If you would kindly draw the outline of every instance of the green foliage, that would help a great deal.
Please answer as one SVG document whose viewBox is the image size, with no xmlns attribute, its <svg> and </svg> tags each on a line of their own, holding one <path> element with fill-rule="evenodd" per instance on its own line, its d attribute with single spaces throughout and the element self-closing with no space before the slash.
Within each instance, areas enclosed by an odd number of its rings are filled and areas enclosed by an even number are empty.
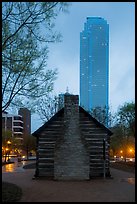
<svg viewBox="0 0 137 204">
<path fill-rule="evenodd" d="M 54 21 L 61 10 L 62 12 L 66 11 L 68 6 L 68 2 L 2 2 L 2 110 L 6 110 L 10 106 L 26 107 L 35 109 L 35 104 L 40 103 L 40 98 L 44 96 L 46 97 L 53 89 L 53 83 L 57 76 L 57 70 L 47 69 L 48 49 L 48 44 L 52 42 L 53 43 L 61 41 L 61 34 L 56 32 L 55 27 Z"/>
<path fill-rule="evenodd" d="M 2 129 L 2 156 L 6 155 L 5 156 L 5 161 L 6 163 L 6 159 L 8 155 L 9 155 L 11 150 L 15 147 L 15 139 L 12 135 L 12 131 L 8 130 Z M 10 144 L 7 143 L 10 142 Z"/>
<path fill-rule="evenodd" d="M 22 150 L 25 150 L 27 157 L 28 160 L 28 156 L 29 152 L 33 151 L 32 150 L 36 151 L 36 138 L 31 135 L 27 135 L 29 136 L 25 136 L 23 140 L 23 143 L 21 147 Z"/>
<path fill-rule="evenodd" d="M 113 151 L 114 154 L 119 154 L 120 149 L 124 150 L 123 151 L 123 154 L 125 158 L 129 153 L 128 147 L 134 147 L 135 141 L 135 103 L 131 102 L 133 103 L 126 103 L 120 107 L 115 115 L 115 126 L 112 127 L 111 130 L 113 133 L 113 135 L 111 137 L 110 147 Z"/>
<path fill-rule="evenodd" d="M 12 131 L 8 130 L 5 131 L 5 129 L 2 129 L 2 146 L 5 147 L 7 146 L 7 141 L 14 141 L 14 138 L 12 136 Z"/>
<path fill-rule="evenodd" d="M 112 118 L 113 120 L 110 110 L 110 108 L 105 107 L 107 106 L 101 107 L 98 106 L 98 107 L 91 109 L 90 113 L 92 116 L 93 117 L 97 120 L 104 125 L 108 127 L 108 126 L 110 127 L 112 122 Z"/>
<path fill-rule="evenodd" d="M 133 103 L 126 103 L 122 106 L 119 109 L 117 115 L 118 122 L 121 126 L 123 128 L 123 132 L 124 131 L 126 136 L 134 136 L 135 138 L 135 103 L 131 102 Z"/>
<path fill-rule="evenodd" d="M 110 148 L 112 149 L 114 154 L 116 154 L 118 150 L 122 147 L 123 139 L 123 132 L 120 126 L 119 125 L 115 125 L 115 126 L 111 128 L 111 130 L 113 133 L 112 137 L 111 135 L 110 144 Z"/>
</svg>

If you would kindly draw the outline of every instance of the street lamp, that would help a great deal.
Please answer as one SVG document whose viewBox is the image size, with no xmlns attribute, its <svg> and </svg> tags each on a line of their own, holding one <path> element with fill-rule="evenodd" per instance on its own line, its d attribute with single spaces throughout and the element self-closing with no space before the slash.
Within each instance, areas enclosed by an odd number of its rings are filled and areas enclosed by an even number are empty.
<svg viewBox="0 0 137 204">
<path fill-rule="evenodd" d="M 6 162 L 6 160 L 8 152 L 9 149 L 7 148 L 5 148 L 5 161 L 3 162 Z"/>
<path fill-rule="evenodd" d="M 135 157 L 135 151 L 133 147 L 131 147 L 128 149 L 129 157 L 131 158 Z"/>
<path fill-rule="evenodd" d="M 120 150 L 120 157 L 122 161 L 123 159 L 123 150 Z"/>
<path fill-rule="evenodd" d="M 8 147 L 8 151 L 9 149 L 8 154 L 8 160 L 6 161 L 9 161 L 10 149 L 11 142 L 9 140 L 7 141 Z"/>
<path fill-rule="evenodd" d="M 9 141 L 7 141 L 7 144 L 10 145 L 12 143 Z"/>
</svg>

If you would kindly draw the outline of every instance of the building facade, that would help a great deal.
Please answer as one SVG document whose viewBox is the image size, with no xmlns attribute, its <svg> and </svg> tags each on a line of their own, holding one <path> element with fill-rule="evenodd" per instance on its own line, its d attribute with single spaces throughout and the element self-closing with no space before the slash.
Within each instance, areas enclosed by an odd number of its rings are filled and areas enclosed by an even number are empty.
<svg viewBox="0 0 137 204">
<path fill-rule="evenodd" d="M 98 107 L 104 107 L 108 108 L 109 94 L 109 26 L 107 22 L 107 21 L 100 17 L 87 17 L 87 21 L 84 25 L 84 29 L 80 34 L 80 104 L 85 110 L 90 111 L 95 108 Z"/>
<path fill-rule="evenodd" d="M 20 139 L 22 142 L 23 138 L 23 120 L 21 115 L 14 115 L 7 113 L 9 112 L 4 111 L 2 114 L 2 129 L 6 131 L 4 132 L 9 131 L 13 132 L 12 133 L 12 136 L 17 139 Z"/>
<path fill-rule="evenodd" d="M 6 111 L 2 112 L 2 129 L 6 131 L 8 130 L 12 132 L 12 136 L 23 141 L 23 139 L 31 134 L 31 112 L 26 108 L 20 108 L 20 110 L 19 110 L 17 115 L 10 114 L 7 112 Z"/>
<path fill-rule="evenodd" d="M 26 108 L 20 108 L 18 112 L 20 116 L 21 114 L 24 126 L 23 131 L 23 136 L 24 138 L 30 136 L 31 132 L 31 111 Z"/>
</svg>

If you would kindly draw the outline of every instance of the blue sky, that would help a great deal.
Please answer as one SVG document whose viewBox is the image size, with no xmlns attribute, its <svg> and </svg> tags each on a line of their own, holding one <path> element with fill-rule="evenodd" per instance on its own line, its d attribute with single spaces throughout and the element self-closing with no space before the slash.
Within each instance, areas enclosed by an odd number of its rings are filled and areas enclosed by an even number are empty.
<svg viewBox="0 0 137 204">
<path fill-rule="evenodd" d="M 55 69 L 53 68 L 58 68 L 58 77 L 55 82 L 54 89 L 55 94 L 64 93 L 67 87 L 69 88 L 69 92 L 73 94 L 79 94 L 79 78 L 80 56 L 80 32 L 83 30 L 87 15 L 88 16 L 99 16 L 104 18 L 108 22 L 109 26 L 109 104 L 112 111 L 113 112 L 117 111 L 117 108 L 125 102 L 130 102 L 135 100 L 135 2 L 72 2 L 69 8 L 69 13 L 60 13 L 55 22 L 57 31 L 61 32 L 63 38 L 61 43 L 50 44 L 49 51 L 48 68 Z M 42 122 L 36 114 L 32 116 L 32 132 L 34 131 L 42 125 Z M 37 125 L 35 124 L 37 119 Z"/>
</svg>

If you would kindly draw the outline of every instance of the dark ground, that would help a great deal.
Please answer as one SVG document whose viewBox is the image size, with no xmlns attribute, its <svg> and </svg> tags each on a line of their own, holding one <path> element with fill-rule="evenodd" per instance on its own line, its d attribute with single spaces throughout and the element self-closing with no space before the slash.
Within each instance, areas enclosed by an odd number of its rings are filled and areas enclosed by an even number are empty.
<svg viewBox="0 0 137 204">
<path fill-rule="evenodd" d="M 133 173 L 135 173 L 135 163 L 133 162 L 112 162 L 111 164 L 110 162 L 110 167 L 125 171 Z M 35 165 L 36 167 L 35 163 L 30 163 L 32 164 L 28 164 L 23 167 L 25 169 L 35 169 Z"/>
<path fill-rule="evenodd" d="M 2 184 L 2 202 L 16 202 L 20 200 L 21 200 L 22 196 L 22 190 L 21 186 L 19 187 L 17 182 L 17 185 L 16 185 L 12 183 L 3 181 Z M 110 168 L 111 166 L 112 168 L 124 171 L 124 172 L 135 173 L 135 164 L 131 162 L 126 163 L 124 162 L 114 162 L 110 164 Z M 28 165 L 24 166 L 24 169 L 29 169 L 27 170 L 35 169 L 35 163 L 30 163 L 32 164 L 26 164 Z M 94 180 L 93 182 L 95 182 Z M 29 200 L 28 202 L 30 202 Z M 112 176 L 113 178 L 113 175 Z"/>
<path fill-rule="evenodd" d="M 112 162 L 111 164 L 110 162 L 110 167 L 125 171 L 133 173 L 135 173 L 135 163 L 133 162 Z"/>
<path fill-rule="evenodd" d="M 7 182 L 2 182 L 2 202 L 16 202 L 20 200 L 22 195 L 22 189 L 18 186 L 14 184 Z"/>
</svg>

